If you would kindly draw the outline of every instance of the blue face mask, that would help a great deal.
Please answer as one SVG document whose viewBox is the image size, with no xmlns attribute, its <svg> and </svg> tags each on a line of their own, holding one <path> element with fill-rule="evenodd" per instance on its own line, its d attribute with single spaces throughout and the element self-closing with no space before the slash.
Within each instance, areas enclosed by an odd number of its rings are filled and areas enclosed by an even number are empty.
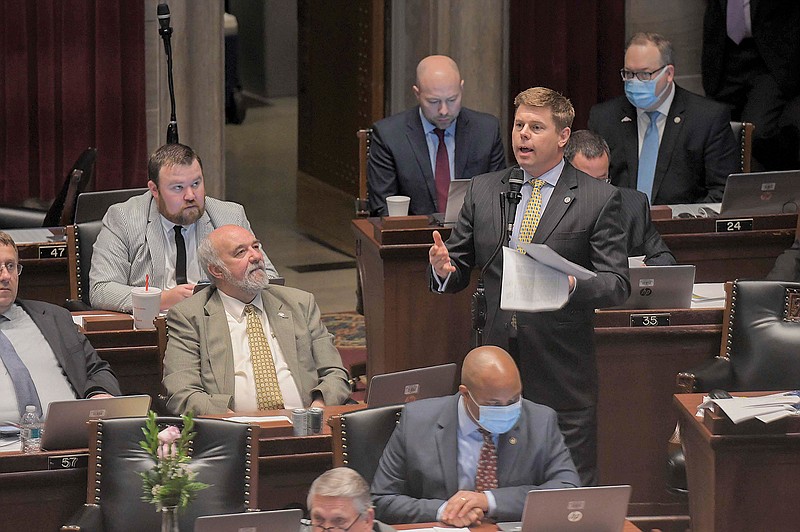
<svg viewBox="0 0 800 532">
<path fill-rule="evenodd" d="M 668 88 L 669 84 L 662 90 L 661 94 L 656 94 L 656 86 L 659 79 L 667 69 L 665 68 L 654 78 L 648 81 L 641 81 L 635 78 L 624 81 L 624 87 L 626 96 L 629 102 L 635 107 L 649 111 L 655 109 L 661 97 Z"/>
<path fill-rule="evenodd" d="M 478 424 L 486 430 L 494 434 L 503 434 L 512 429 L 520 417 L 522 404 L 521 398 L 516 402 L 510 405 L 502 406 L 488 406 L 480 405 L 468 391 L 472 400 L 479 408 L 479 417 Z"/>
</svg>

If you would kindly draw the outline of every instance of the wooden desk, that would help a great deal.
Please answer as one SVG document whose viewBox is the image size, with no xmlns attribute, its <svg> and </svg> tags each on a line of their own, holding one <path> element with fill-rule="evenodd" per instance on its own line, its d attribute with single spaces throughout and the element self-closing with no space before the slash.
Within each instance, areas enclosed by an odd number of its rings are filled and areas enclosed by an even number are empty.
<svg viewBox="0 0 800 532">
<path fill-rule="evenodd" d="M 730 281 L 738 278 L 749 279 L 763 279 L 772 268 L 778 255 L 791 246 L 794 241 L 797 222 L 797 214 L 779 214 L 781 215 L 751 216 L 753 230 L 737 232 L 716 232 L 718 219 L 706 218 L 654 220 L 654 225 L 680 264 L 696 264 L 696 273 L 695 282 L 719 282 Z"/>
<path fill-rule="evenodd" d="M 72 451 L 45 452 L 30 454 L 24 454 L 20 452 L 0 452 L 0 513 L 2 518 L 1 530 L 56 531 L 69 519 L 86 500 L 87 478 L 87 468 L 84 462 L 75 468 L 61 469 L 61 465 L 73 465 L 74 461 L 67 459 L 63 464 L 61 459 L 78 454 L 88 456 L 86 449 Z"/>
<path fill-rule="evenodd" d="M 69 297 L 69 275 L 66 242 L 62 241 L 31 243 L 18 244 L 20 263 L 24 268 L 19 287 L 19 297 L 23 299 L 30 299 L 48 302 L 61 306 Z M 55 228 L 61 230 L 62 236 L 64 228 Z M 40 258 L 40 248 L 42 254 Z"/>
<path fill-rule="evenodd" d="M 702 394 L 674 395 L 674 404 L 679 416 L 682 440 L 686 461 L 692 525 L 693 530 L 723 530 L 729 532 L 764 530 L 797 530 L 796 497 L 796 482 L 800 475 L 800 433 L 767 434 L 763 433 L 737 434 L 721 434 L 711 430 L 707 424 L 712 419 L 701 420 L 695 416 L 696 408 L 702 400 Z"/>
</svg>

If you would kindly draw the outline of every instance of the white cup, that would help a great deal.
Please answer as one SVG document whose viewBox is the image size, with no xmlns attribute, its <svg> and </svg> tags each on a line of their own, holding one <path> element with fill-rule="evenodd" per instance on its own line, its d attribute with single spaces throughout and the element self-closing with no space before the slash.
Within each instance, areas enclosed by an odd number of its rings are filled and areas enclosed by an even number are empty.
<svg viewBox="0 0 800 532">
<path fill-rule="evenodd" d="M 154 320 L 159 315 L 160 304 L 161 288 L 151 287 L 147 290 L 143 287 L 133 287 L 131 291 L 133 311 L 134 329 L 155 329 Z"/>
<path fill-rule="evenodd" d="M 410 197 L 406 196 L 388 196 L 386 200 L 389 216 L 407 216 L 410 202 Z"/>
</svg>

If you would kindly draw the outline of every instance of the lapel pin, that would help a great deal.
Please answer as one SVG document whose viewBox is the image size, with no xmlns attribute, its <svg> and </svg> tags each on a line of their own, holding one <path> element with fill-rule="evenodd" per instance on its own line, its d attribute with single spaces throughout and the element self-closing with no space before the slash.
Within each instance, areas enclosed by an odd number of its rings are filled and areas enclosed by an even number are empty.
<svg viewBox="0 0 800 532">
<path fill-rule="evenodd" d="M 510 437 L 508 441 L 510 445 L 516 445 L 517 443 L 517 438 L 512 436 L 513 437 Z"/>
<path fill-rule="evenodd" d="M 676 123 L 677 124 L 681 122 L 681 117 L 677 116 L 675 117 L 674 118 L 674 123 Z"/>
<path fill-rule="evenodd" d="M 278 316 L 284 319 L 288 319 L 288 316 L 284 313 L 279 311 Z"/>
<path fill-rule="evenodd" d="M 568 196 L 563 198 L 565 199 L 563 200 L 565 204 L 569 204 L 571 201 L 571 197 Z"/>
<path fill-rule="evenodd" d="M 633 120 L 630 117 L 626 116 L 621 119 L 621 122 L 630 122 Z"/>
</svg>

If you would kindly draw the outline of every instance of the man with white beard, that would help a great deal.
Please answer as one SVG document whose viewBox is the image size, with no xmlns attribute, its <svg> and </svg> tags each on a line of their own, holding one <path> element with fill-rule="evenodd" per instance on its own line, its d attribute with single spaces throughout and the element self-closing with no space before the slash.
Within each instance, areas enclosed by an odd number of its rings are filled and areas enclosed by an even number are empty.
<svg viewBox="0 0 800 532">
<path fill-rule="evenodd" d="M 198 261 L 213 285 L 171 308 L 167 316 L 169 339 L 165 355 L 163 383 L 168 395 L 167 408 L 176 415 L 191 411 L 198 415 L 309 407 L 342 404 L 349 398 L 348 376 L 333 342 L 333 337 L 320 321 L 320 313 L 312 294 L 288 287 L 270 285 L 260 241 L 247 229 L 232 224 L 215 229 L 198 247 Z"/>
</svg>

